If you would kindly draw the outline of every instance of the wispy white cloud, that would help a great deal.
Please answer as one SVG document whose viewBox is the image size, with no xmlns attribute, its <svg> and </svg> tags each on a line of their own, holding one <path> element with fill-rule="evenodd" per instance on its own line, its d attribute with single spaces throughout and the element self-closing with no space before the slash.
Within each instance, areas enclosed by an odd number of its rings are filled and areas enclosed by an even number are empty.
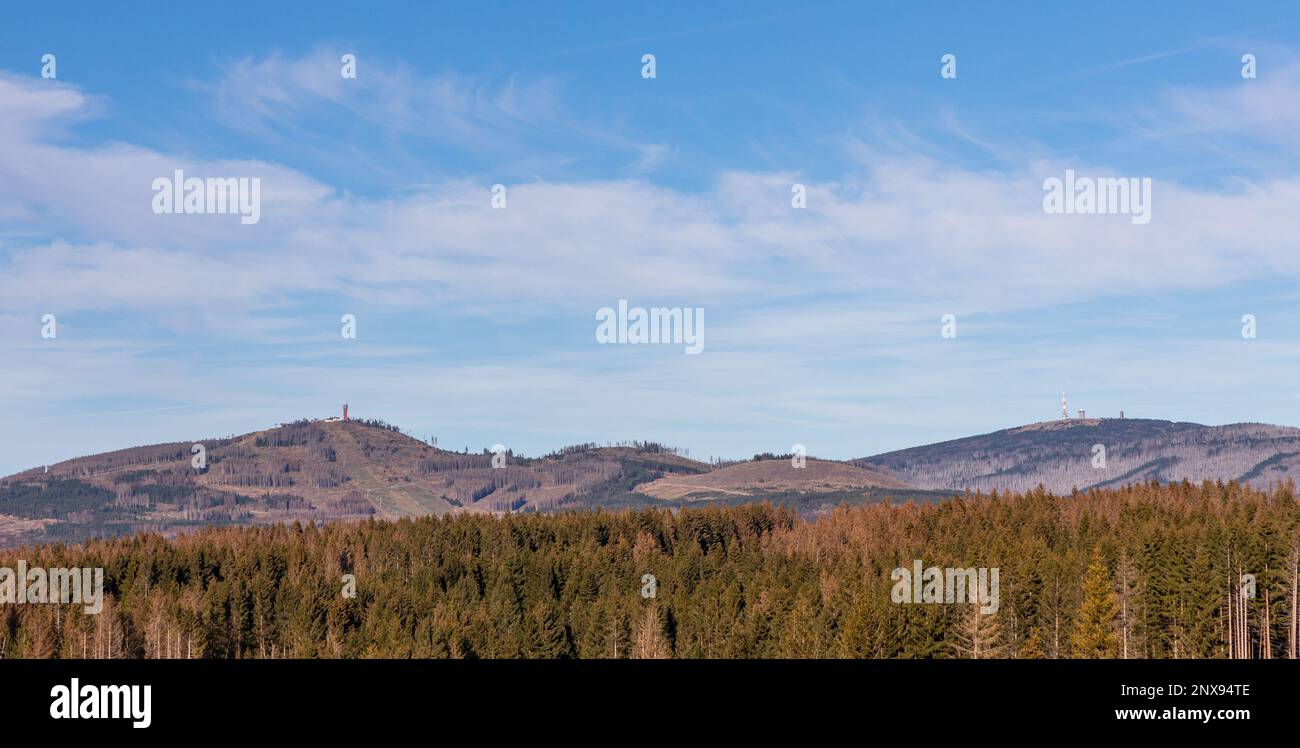
<svg viewBox="0 0 1300 748">
<path fill-rule="evenodd" d="M 1300 272 L 1300 258 L 1291 250 L 1300 217 L 1292 208 L 1300 194 L 1300 177 L 1280 176 L 1206 190 L 1155 177 L 1152 224 L 1134 227 L 1124 216 L 1046 216 L 1041 207 L 1043 178 L 1072 168 L 1081 173 L 1120 174 L 1118 167 L 1067 160 L 1024 162 L 997 171 L 975 170 L 907 153 L 868 152 L 837 182 L 810 182 L 807 210 L 790 207 L 790 185 L 807 179 L 795 173 L 722 173 L 707 192 L 688 193 L 633 179 L 508 185 L 508 209 L 492 210 L 487 181 L 449 180 L 378 198 L 355 197 L 286 167 L 262 162 L 208 161 L 115 143 L 89 149 L 45 142 L 40 122 L 80 113 L 66 88 L 44 91 L 13 77 L 0 82 L 0 107 L 20 101 L 0 164 L 14 215 L 36 216 L 28 229 L 96 239 L 12 246 L 0 287 L 8 306 L 50 303 L 71 309 L 275 308 L 299 293 L 330 293 L 394 305 L 588 305 L 603 297 L 671 295 L 684 301 L 786 298 L 797 281 L 801 293 L 879 293 L 982 310 L 1028 306 L 1104 292 L 1190 288 Z M 228 216 L 156 216 L 150 211 L 151 180 L 176 168 L 198 175 L 260 176 L 264 203 L 261 225 L 243 227 Z M 1247 127 L 1271 117 L 1300 119 L 1300 97 L 1294 87 L 1270 83 L 1268 89 L 1194 100 L 1182 95 L 1184 118 L 1230 127 L 1229 107 L 1240 107 Z"/>
<path fill-rule="evenodd" d="M 1003 166 L 978 169 L 947 158 L 911 133 L 845 148 L 843 173 L 831 181 L 792 171 L 721 171 L 708 188 L 693 191 L 660 186 L 643 177 L 510 183 L 506 210 L 490 208 L 492 177 L 434 176 L 367 197 L 285 165 L 254 160 L 233 161 L 122 143 L 71 144 L 58 131 L 96 113 L 97 99 L 70 86 L 0 76 L 0 292 L 1 398 L 31 420 L 50 407 L 30 393 L 48 392 L 65 406 L 71 397 L 155 399 L 179 409 L 148 414 L 161 439 L 236 430 L 241 418 L 293 418 L 344 398 L 364 398 L 371 413 L 407 413 L 411 424 L 454 424 L 472 445 L 494 424 L 573 424 L 573 440 L 640 437 L 676 439 L 719 454 L 785 448 L 812 426 L 839 446 L 810 445 L 816 453 L 847 457 L 908 445 L 917 406 L 940 412 L 958 399 L 978 403 L 981 392 L 1025 390 L 1024 359 L 1011 349 L 934 348 L 939 315 L 951 312 L 965 320 L 1098 298 L 1152 294 L 1299 277 L 1300 177 L 1285 159 L 1270 173 L 1225 184 L 1193 185 L 1155 175 L 1152 223 L 1134 227 L 1125 216 L 1055 216 L 1042 213 L 1042 180 L 1071 168 L 1082 174 L 1137 176 L 1115 164 L 1009 148 L 969 131 L 968 139 L 994 148 Z M 380 70 L 361 97 L 340 89 L 333 52 L 274 64 L 282 76 L 268 81 L 270 59 L 248 61 L 213 90 L 218 104 L 247 132 L 299 127 L 307 109 L 334 105 L 347 115 L 414 132 L 424 116 L 441 117 L 466 148 L 493 132 L 568 127 L 555 90 L 480 89 L 455 79 L 415 84 L 410 72 Z M 456 339 L 436 341 L 441 358 L 402 336 L 322 360 L 321 350 L 344 304 L 423 318 L 479 318 L 483 325 L 528 326 L 588 330 L 594 309 L 618 300 L 708 308 L 707 355 L 595 347 L 586 332 L 549 353 L 522 353 L 505 362 L 476 358 Z M 1279 79 L 1235 89 L 1173 91 L 1152 105 L 1161 126 L 1285 141 L 1288 131 L 1269 122 L 1296 123 L 1300 89 Z M 1049 378 L 1069 372 L 1141 386 L 1143 374 L 1175 377 L 1188 392 L 1220 375 L 1193 367 L 1237 351 L 1216 347 L 1181 354 L 1174 342 L 1135 350 L 1119 346 L 1040 350 Z M 156 216 L 150 211 L 151 181 L 180 167 L 190 174 L 262 178 L 262 223 L 245 227 L 222 216 Z M 274 357 L 242 366 L 247 349 L 166 348 L 163 333 L 182 340 L 276 346 Z M 116 333 L 80 336 L 79 323 L 112 327 L 90 312 L 149 319 L 138 340 Z M 54 346 L 32 339 L 42 312 L 57 312 L 72 325 Z M 951 437 L 994 416 L 979 403 L 941 422 Z M 1253 376 L 1294 366 L 1289 353 L 1270 349 Z M 6 459 L 25 465 L 51 449 L 36 438 Z M 650 171 L 670 152 L 643 145 L 638 167 Z M 67 457 L 126 433 L 126 428 L 62 449 Z M 808 185 L 807 209 L 790 207 L 790 186 Z M 894 441 L 863 433 L 865 423 L 895 429 Z M 1134 367 L 1125 358 L 1144 354 L 1171 358 Z"/>
<path fill-rule="evenodd" d="M 332 123 L 344 128 L 351 120 L 367 125 L 363 136 L 348 140 L 382 168 L 388 165 L 377 151 L 396 148 L 409 169 L 413 160 L 402 144 L 433 143 L 495 157 L 514 171 L 526 174 L 531 164 L 545 168 L 582 156 L 592 148 L 624 158 L 636 169 L 663 155 L 662 147 L 628 138 L 601 124 L 588 122 L 570 110 L 564 96 L 564 80 L 551 76 L 505 76 L 471 75 L 450 71 L 427 75 L 401 62 L 342 46 L 335 48 L 320 47 L 299 58 L 276 53 L 232 61 L 216 83 L 193 82 L 192 87 L 209 93 L 217 119 L 229 126 L 287 149 L 309 148 L 314 157 L 328 161 L 340 138 L 320 136 Z M 340 73 L 343 51 L 357 56 L 357 76 L 346 80 Z"/>
</svg>

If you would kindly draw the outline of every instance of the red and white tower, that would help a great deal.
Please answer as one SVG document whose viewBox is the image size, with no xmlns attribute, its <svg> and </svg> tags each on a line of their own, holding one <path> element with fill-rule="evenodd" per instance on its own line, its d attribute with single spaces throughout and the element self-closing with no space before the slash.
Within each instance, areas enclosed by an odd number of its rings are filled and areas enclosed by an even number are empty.
<svg viewBox="0 0 1300 748">
<path fill-rule="evenodd" d="M 1066 395 L 1063 391 L 1062 396 L 1061 406 L 1062 404 L 1061 416 L 1062 420 L 1068 420 L 1068 413 L 1066 403 Z"/>
<path fill-rule="evenodd" d="M 342 421 L 348 421 L 348 404 L 344 402 L 343 407 L 343 412 Z"/>
</svg>

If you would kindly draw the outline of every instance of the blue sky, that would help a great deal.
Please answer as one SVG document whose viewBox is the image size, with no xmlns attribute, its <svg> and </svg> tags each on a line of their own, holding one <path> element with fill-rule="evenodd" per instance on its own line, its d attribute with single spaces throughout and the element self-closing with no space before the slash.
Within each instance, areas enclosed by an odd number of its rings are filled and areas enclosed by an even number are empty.
<svg viewBox="0 0 1300 748">
<path fill-rule="evenodd" d="M 1300 162 L 1300 12 L 1287 3 L 1090 4 L 1072 8 L 1035 4 L 742 3 L 678 4 L 332 4 L 104 7 L 14 4 L 0 29 L 0 474 L 129 445 L 242 433 L 300 417 L 333 415 L 341 402 L 455 449 L 502 443 L 530 455 L 575 442 L 651 438 L 691 448 L 693 455 L 738 457 L 805 444 L 812 455 L 849 458 L 1051 418 L 1065 389 L 1073 411 L 1219 423 L 1254 421 L 1300 425 L 1300 402 L 1290 386 L 1300 344 Z M 675 346 L 596 345 L 595 312 L 622 299 L 635 305 L 705 308 L 706 350 L 691 357 Z M 229 216 L 154 215 L 150 183 L 178 168 L 198 176 L 260 178 L 262 221 L 246 227 Z M 1140 227 L 1121 216 L 1044 214 L 1042 181 L 1065 172 L 1153 179 L 1152 222 Z M 357 339 L 340 338 L 340 315 L 357 315 Z M 341 54 L 357 55 L 356 80 L 339 76 Z M 41 78 L 41 55 L 57 55 L 57 80 Z M 40 317 L 56 314 L 58 338 L 41 339 Z M 491 209 L 491 185 L 506 184 L 508 207 Z M 793 183 L 807 185 L 807 209 L 791 209 Z M 940 338 L 942 315 L 957 315 L 957 338 Z M 939 76 L 943 54 L 957 55 L 957 78 Z M 1240 317 L 1256 315 L 1258 338 L 1243 340 Z M 1244 53 L 1257 56 L 1257 78 L 1241 77 Z M 644 53 L 656 55 L 656 78 L 640 77 Z"/>
</svg>

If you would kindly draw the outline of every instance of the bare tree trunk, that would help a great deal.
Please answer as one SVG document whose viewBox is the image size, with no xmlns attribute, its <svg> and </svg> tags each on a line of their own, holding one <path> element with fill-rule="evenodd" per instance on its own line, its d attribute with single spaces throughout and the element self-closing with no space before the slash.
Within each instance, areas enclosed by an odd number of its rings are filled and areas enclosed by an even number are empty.
<svg viewBox="0 0 1300 748">
<path fill-rule="evenodd" d="M 1234 594 L 1234 588 L 1230 572 L 1228 583 L 1227 605 L 1228 653 L 1228 659 L 1238 659 L 1238 643 L 1236 619 L 1236 598 Z"/>
<path fill-rule="evenodd" d="M 1288 623 L 1288 658 L 1297 659 L 1297 633 L 1299 621 L 1297 621 L 1297 602 L 1300 597 L 1300 559 L 1300 542 L 1294 542 L 1289 556 L 1288 565 L 1291 577 L 1290 601 L 1291 605 Z"/>
<path fill-rule="evenodd" d="M 1272 659 L 1271 640 L 1271 626 L 1269 596 L 1267 587 L 1264 592 L 1264 605 L 1262 613 L 1261 640 L 1261 659 Z"/>
<path fill-rule="evenodd" d="M 1251 659 L 1252 655 L 1248 621 L 1247 597 L 1239 586 L 1235 589 L 1234 603 L 1236 607 L 1236 615 L 1235 619 L 1237 627 L 1236 637 L 1237 643 L 1237 659 Z M 1237 580 L 1241 579 L 1240 569 L 1238 569 Z"/>
<path fill-rule="evenodd" d="M 1058 573 L 1055 579 L 1054 612 L 1053 643 L 1053 658 L 1059 658 L 1060 654 L 1060 579 Z"/>
</svg>

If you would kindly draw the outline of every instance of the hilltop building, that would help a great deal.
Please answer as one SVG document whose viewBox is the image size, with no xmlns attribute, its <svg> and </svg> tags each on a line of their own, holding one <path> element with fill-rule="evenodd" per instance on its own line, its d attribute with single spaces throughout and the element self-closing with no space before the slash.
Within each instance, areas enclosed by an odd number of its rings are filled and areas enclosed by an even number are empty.
<svg viewBox="0 0 1300 748">
<path fill-rule="evenodd" d="M 342 421 L 345 422 L 349 420 L 348 413 L 348 404 L 343 404 L 342 417 L 335 416 L 322 419 L 326 422 L 338 422 Z"/>
</svg>

